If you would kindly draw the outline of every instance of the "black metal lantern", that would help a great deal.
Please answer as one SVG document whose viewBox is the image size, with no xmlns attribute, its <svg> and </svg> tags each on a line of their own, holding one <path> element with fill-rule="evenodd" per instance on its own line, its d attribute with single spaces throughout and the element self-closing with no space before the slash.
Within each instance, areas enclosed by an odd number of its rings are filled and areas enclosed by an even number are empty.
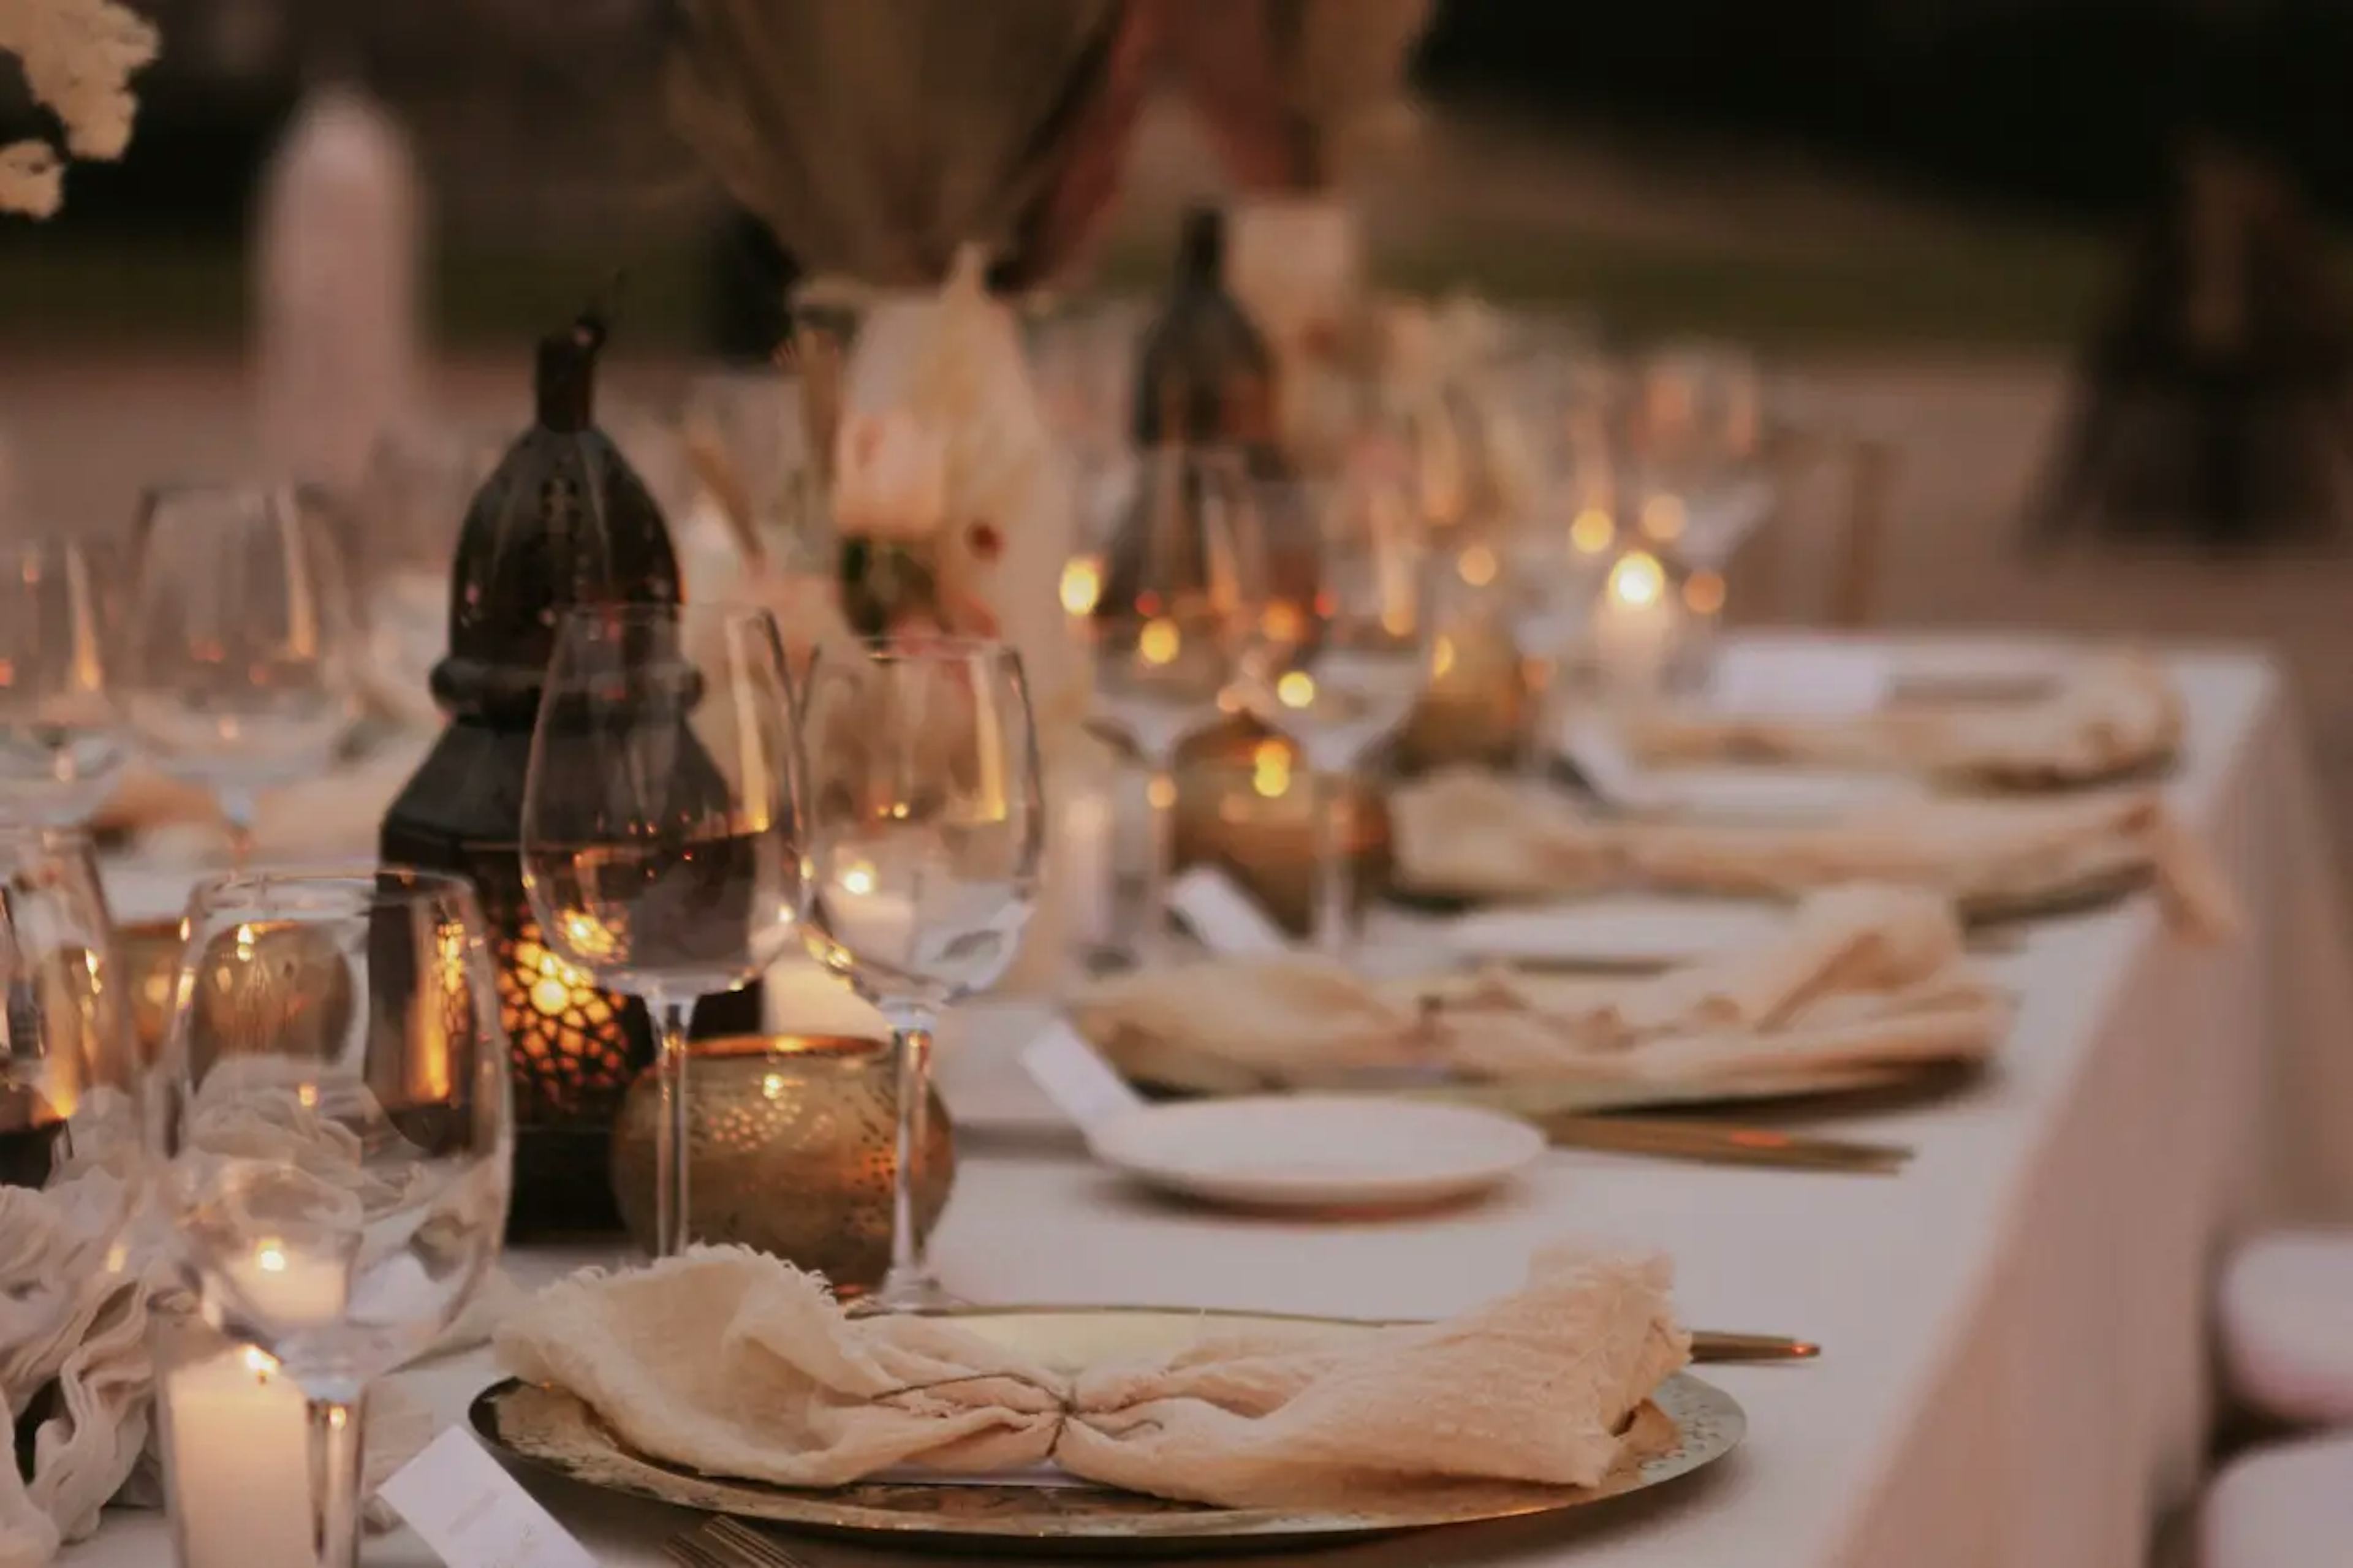
<svg viewBox="0 0 2353 1568">
<path fill-rule="evenodd" d="M 577 604 L 680 602 L 680 574 L 664 520 L 643 483 L 592 418 L 595 359 L 604 337 L 600 322 L 586 319 L 539 345 L 536 424 L 518 439 L 468 506 L 453 572 L 448 653 L 432 673 L 434 698 L 451 721 L 385 816 L 379 846 L 384 862 L 455 871 L 472 880 L 491 927 L 502 1021 L 510 1038 L 518 1139 L 511 1231 L 522 1234 L 618 1228 L 609 1177 L 610 1128 L 632 1079 L 653 1058 L 653 1037 L 641 1005 L 598 988 L 543 942 L 521 885 L 519 842 L 530 745 L 558 617 Z M 758 1006 L 753 996 L 726 999 L 731 1014 Z"/>
</svg>

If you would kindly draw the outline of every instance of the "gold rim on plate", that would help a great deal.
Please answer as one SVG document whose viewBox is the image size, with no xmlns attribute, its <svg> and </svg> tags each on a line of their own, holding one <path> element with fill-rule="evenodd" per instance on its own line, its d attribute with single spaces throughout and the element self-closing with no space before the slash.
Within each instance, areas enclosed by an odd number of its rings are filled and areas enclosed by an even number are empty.
<svg viewBox="0 0 2353 1568">
<path fill-rule="evenodd" d="M 1028 1549 L 1155 1553 L 1285 1547 L 1566 1510 L 1649 1488 L 1692 1472 L 1728 1453 L 1745 1435 L 1746 1415 L 1730 1394 L 1686 1373 L 1662 1382 L 1639 1419 L 1672 1426 L 1650 1457 L 1630 1461 L 1593 1489 L 1473 1483 L 1387 1493 L 1354 1509 L 1224 1509 L 1093 1487 L 872 1481 L 828 1490 L 798 1489 L 700 1473 L 646 1456 L 619 1439 L 585 1404 L 568 1393 L 510 1379 L 487 1389 L 471 1404 L 470 1423 L 493 1451 L 593 1487 L 697 1510 L 772 1521 L 819 1533 L 966 1551 L 1018 1544 Z M 1342 1330 L 1375 1330 L 1380 1323 L 1286 1314 L 1130 1307 L 960 1309 L 948 1311 L 980 1332 L 1035 1354 L 1050 1344 L 1078 1359 L 1169 1348 L 1208 1317 L 1228 1323 L 1316 1321 Z"/>
</svg>

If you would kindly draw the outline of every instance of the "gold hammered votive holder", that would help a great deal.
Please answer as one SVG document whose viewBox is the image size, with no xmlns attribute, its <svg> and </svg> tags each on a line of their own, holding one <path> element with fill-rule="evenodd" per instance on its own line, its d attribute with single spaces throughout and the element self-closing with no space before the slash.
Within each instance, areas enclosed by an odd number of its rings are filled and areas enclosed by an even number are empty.
<svg viewBox="0 0 2353 1568">
<path fill-rule="evenodd" d="M 879 1284 L 890 1260 L 897 1100 L 895 1064 L 887 1044 L 871 1039 L 826 1036 L 743 1036 L 693 1041 L 687 1062 L 690 1237 L 698 1242 L 745 1245 L 826 1276 L 839 1295 L 852 1299 Z M 614 1192 L 625 1225 L 638 1245 L 649 1247 L 653 1237 L 654 1142 L 660 1100 L 654 1074 L 648 1072 L 628 1090 L 614 1129 Z M 918 1229 L 927 1236 L 945 1205 L 955 1176 L 953 1133 L 944 1106 L 934 1089 L 914 1191 Z"/>
</svg>

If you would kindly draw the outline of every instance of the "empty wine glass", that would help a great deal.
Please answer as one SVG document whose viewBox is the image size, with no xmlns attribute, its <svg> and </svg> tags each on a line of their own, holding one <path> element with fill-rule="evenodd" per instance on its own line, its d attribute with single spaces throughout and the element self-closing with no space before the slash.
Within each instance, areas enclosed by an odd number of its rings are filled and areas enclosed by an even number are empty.
<svg viewBox="0 0 2353 1568">
<path fill-rule="evenodd" d="M 171 1224 L 174 1260 L 208 1324 L 276 1359 L 307 1399 L 314 1528 L 322 1564 L 349 1568 L 358 1547 L 363 1415 L 370 1382 L 421 1352 L 454 1321 L 495 1262 L 506 1217 L 512 1144 L 507 1056 L 482 917 L 464 879 L 418 871 L 233 875 L 198 888 L 186 913 L 172 1027 L 153 1076 L 151 1130 L 163 1215 Z"/>
<path fill-rule="evenodd" d="M 110 1249 L 140 1195 L 141 1135 L 137 1099 L 138 1063 L 110 927 L 88 839 L 76 830 L 15 827 L 0 830 L 0 1185 L 39 1192 L 52 1224 L 38 1276 L 13 1282 L 25 1292 L 10 1309 L 36 1332 L 117 1263 Z"/>
<path fill-rule="evenodd" d="M 164 771 L 212 791 L 228 825 L 239 860 L 250 847 L 258 793 L 324 771 L 355 716 L 356 675 L 347 583 L 339 552 L 312 496 L 291 489 L 241 486 L 184 486 L 151 492 L 143 511 L 129 629 L 128 719 L 145 749 Z"/>
<path fill-rule="evenodd" d="M 1432 641 L 1424 541 L 1404 489 L 1357 475 L 1335 488 L 1281 486 L 1261 493 L 1254 515 L 1302 509 L 1315 521 L 1321 543 L 1319 585 L 1303 626 L 1293 628 L 1281 616 L 1263 616 L 1249 658 L 1253 700 L 1261 717 L 1295 740 L 1309 765 L 1315 792 L 1316 878 L 1312 922 L 1314 944 L 1326 953 L 1344 957 L 1354 945 L 1346 837 L 1351 779 L 1368 753 L 1400 727 L 1430 681 Z"/>
<path fill-rule="evenodd" d="M 16 540 L 6 546 L 0 581 L 0 813 L 15 820 L 65 826 L 87 821 L 108 798 L 125 760 L 126 743 L 113 689 L 117 624 L 105 561 L 81 541 L 52 538 Z"/>
<path fill-rule="evenodd" d="M 918 1163 L 924 1142 L 933 1030 L 943 1007 L 993 985 L 1011 961 L 1035 901 L 1044 829 L 1037 747 L 1027 685 L 1018 654 L 999 644 L 958 640 L 827 646 L 811 667 L 804 712 L 812 951 L 890 1019 L 899 1071 L 892 1264 L 875 1300 L 890 1310 L 934 1305 L 946 1299 L 930 1271 L 913 1213 Z"/>
<path fill-rule="evenodd" d="M 1172 857 L 1176 754 L 1186 739 L 1214 721 L 1254 624 L 1259 584 L 1250 522 L 1250 484 L 1240 453 L 1164 447 L 1144 456 L 1135 503 L 1109 543 L 1098 590 L 1082 624 L 1092 660 L 1092 719 L 1129 745 L 1146 771 L 1150 824 L 1138 959 L 1148 963 L 1166 958 L 1169 943 L 1165 901 Z"/>
<path fill-rule="evenodd" d="M 530 752 L 521 832 L 522 879 L 534 917 L 553 951 L 606 987 L 642 997 L 658 1031 L 661 1113 L 657 1129 L 656 1251 L 669 1257 L 688 1241 L 685 1057 L 688 1025 L 697 997 L 744 986 L 795 944 L 801 897 L 793 703 L 777 625 L 765 609 L 608 605 L 577 606 L 560 621 Z"/>
</svg>

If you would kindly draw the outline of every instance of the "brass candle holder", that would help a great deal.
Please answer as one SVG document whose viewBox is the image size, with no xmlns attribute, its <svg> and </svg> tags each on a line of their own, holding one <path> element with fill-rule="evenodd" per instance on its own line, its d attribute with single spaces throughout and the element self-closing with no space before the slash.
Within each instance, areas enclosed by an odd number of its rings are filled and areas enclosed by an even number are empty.
<svg viewBox="0 0 2353 1568">
<path fill-rule="evenodd" d="M 695 1241 L 747 1245 L 826 1276 L 839 1294 L 852 1298 L 880 1283 L 890 1259 L 896 1129 L 896 1072 L 890 1050 L 880 1041 L 839 1037 L 736 1036 L 693 1042 L 688 1065 L 689 1233 Z M 641 1246 L 653 1237 L 654 1147 L 659 1093 L 649 1072 L 625 1095 L 613 1130 L 613 1189 L 625 1226 Z M 914 1195 L 917 1228 L 927 1235 L 944 1206 L 955 1174 L 953 1134 L 946 1110 L 934 1089 Z"/>
<path fill-rule="evenodd" d="M 1219 865 L 1241 884 L 1279 923 L 1295 934 L 1305 935 L 1311 925 L 1315 880 L 1315 813 L 1324 809 L 1304 759 L 1291 742 L 1250 720 L 1238 718 L 1190 742 L 1180 758 L 1175 827 L 1176 861 L 1180 867 L 1205 861 Z M 1341 839 L 1352 861 L 1351 885 L 1359 906 L 1385 885 L 1389 866 L 1388 820 L 1377 792 L 1360 778 L 1352 781 L 1337 807 L 1346 815 Z"/>
</svg>

